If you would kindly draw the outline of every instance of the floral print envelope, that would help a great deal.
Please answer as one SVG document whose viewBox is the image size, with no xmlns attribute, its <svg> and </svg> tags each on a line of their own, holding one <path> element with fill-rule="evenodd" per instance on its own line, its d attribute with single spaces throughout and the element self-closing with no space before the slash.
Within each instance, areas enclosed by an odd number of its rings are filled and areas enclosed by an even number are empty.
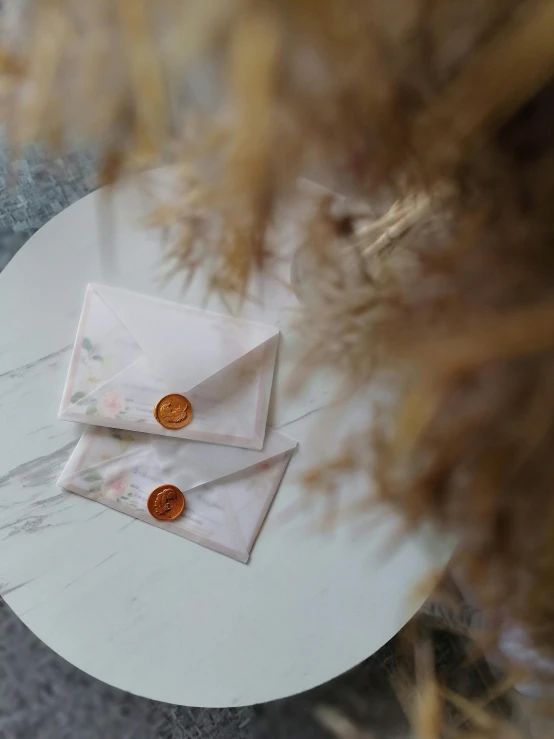
<svg viewBox="0 0 554 739">
<path fill-rule="evenodd" d="M 279 332 L 273 327 L 101 285 L 88 285 L 59 415 L 61 419 L 108 427 L 254 449 L 263 447 Z M 160 399 L 172 394 L 183 397 L 192 407 L 192 419 L 185 427 L 168 428 L 159 423 L 154 411 Z"/>
<path fill-rule="evenodd" d="M 276 431 L 268 429 L 263 450 L 248 450 L 187 440 L 175 440 L 159 436 L 108 429 L 90 426 L 83 434 L 58 482 L 61 487 L 91 499 L 246 563 L 296 444 L 294 440 Z M 162 485 L 174 485 L 185 495 L 186 505 L 183 515 L 173 521 L 159 521 L 148 512 L 147 501 L 151 492 Z"/>
</svg>

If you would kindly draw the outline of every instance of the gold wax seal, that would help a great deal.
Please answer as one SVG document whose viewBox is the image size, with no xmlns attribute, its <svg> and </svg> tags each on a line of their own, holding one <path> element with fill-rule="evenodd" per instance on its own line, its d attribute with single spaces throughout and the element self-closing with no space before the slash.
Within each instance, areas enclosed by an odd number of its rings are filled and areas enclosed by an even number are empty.
<svg viewBox="0 0 554 739">
<path fill-rule="evenodd" d="M 193 415 L 192 411 L 192 407 L 188 399 L 182 395 L 178 394 L 169 394 L 159 400 L 154 409 L 154 416 L 158 422 L 164 427 L 168 429 L 179 429 L 188 425 L 192 420 Z"/>
<path fill-rule="evenodd" d="M 150 495 L 147 502 L 147 507 L 150 514 L 158 520 L 165 521 L 169 521 L 174 520 L 183 514 L 186 503 L 185 498 L 182 492 L 174 485 L 162 485 L 154 490 Z"/>
</svg>

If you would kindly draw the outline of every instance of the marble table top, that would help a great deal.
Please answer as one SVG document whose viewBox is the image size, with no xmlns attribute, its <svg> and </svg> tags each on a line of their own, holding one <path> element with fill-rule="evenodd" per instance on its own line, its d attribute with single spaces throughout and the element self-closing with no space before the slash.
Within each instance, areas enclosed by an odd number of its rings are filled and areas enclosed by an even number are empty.
<svg viewBox="0 0 554 739">
<path fill-rule="evenodd" d="M 369 534 L 345 523 L 328 532 L 317 530 L 321 511 L 317 504 L 298 509 L 301 490 L 298 478 L 314 427 L 321 423 L 323 406 L 332 396 L 332 383 L 325 374 L 316 377 L 294 402 L 284 401 L 282 377 L 286 372 L 288 339 L 278 368 L 271 423 L 299 441 L 301 449 L 290 465 L 248 566 L 56 487 L 56 480 L 83 429 L 56 418 L 86 284 L 93 280 L 200 306 L 206 297 L 202 274 L 184 295 L 181 276 L 161 283 L 161 234 L 144 230 L 139 222 L 147 209 L 143 195 L 129 185 L 118 192 L 113 202 L 113 230 L 105 229 L 106 199 L 100 190 L 73 204 L 36 233 L 0 274 L 0 313 L 3 317 L 0 358 L 0 594 L 18 616 L 39 638 L 75 666 L 114 686 L 156 700 L 193 706 L 226 706 L 247 705 L 291 695 L 327 681 L 373 654 L 407 622 L 427 595 L 415 586 L 447 560 L 451 547 L 423 531 L 404 542 L 398 549 L 384 558 L 382 547 L 397 523 L 392 515 Z M 263 306 L 255 300 L 244 305 L 243 315 L 276 324 L 285 332 L 290 316 L 290 291 L 274 285 Z M 285 225 L 280 236 L 294 252 L 294 230 Z M 214 297 L 207 307 L 224 312 L 227 308 Z"/>
</svg>

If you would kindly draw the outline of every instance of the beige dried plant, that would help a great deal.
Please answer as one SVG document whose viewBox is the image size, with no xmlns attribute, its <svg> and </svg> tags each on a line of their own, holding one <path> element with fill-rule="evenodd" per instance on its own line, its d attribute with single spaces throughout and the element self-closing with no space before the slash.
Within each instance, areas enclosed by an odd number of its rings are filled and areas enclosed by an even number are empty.
<svg viewBox="0 0 554 739">
<path fill-rule="evenodd" d="M 305 234 L 304 250 L 314 297 L 305 303 L 309 361 L 338 367 L 354 388 L 381 378 L 392 391 L 368 425 L 360 452 L 329 464 L 335 485 L 355 467 L 377 482 L 382 499 L 399 507 L 411 526 L 428 517 L 463 540 L 460 565 L 484 604 L 495 609 L 498 630 L 514 622 L 523 626 L 534 648 L 554 657 L 554 454 L 554 393 L 550 386 L 554 361 L 554 82 L 554 2 L 550 0 L 357 0 L 347 3 L 334 0 L 30 0 L 3 12 L 0 34 L 0 93 L 4 118 L 16 156 L 29 141 L 44 140 L 55 149 L 92 141 L 101 151 L 100 183 L 111 184 L 124 173 L 164 163 L 174 163 L 177 175 L 171 200 L 156 211 L 152 221 L 172 228 L 171 268 L 190 275 L 201 262 L 209 271 L 211 289 L 244 294 L 255 271 L 267 269 L 273 257 L 266 236 L 278 200 L 293 191 L 299 173 L 321 172 L 340 192 L 370 205 L 365 213 L 324 196 Z M 326 467 L 306 482 L 320 487 Z"/>
</svg>

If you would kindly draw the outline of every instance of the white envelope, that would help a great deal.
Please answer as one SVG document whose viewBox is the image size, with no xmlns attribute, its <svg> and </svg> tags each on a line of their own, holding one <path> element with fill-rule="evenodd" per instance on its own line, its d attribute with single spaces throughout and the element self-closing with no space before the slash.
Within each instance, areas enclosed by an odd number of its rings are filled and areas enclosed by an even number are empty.
<svg viewBox="0 0 554 739">
<path fill-rule="evenodd" d="M 273 327 L 92 283 L 87 289 L 59 415 L 61 419 L 180 438 L 257 449 L 263 446 L 279 331 Z M 185 395 L 192 405 L 193 419 L 189 425 L 179 430 L 168 430 L 157 422 L 153 414 L 156 403 L 170 393 Z"/>
<path fill-rule="evenodd" d="M 201 442 L 174 440 L 158 436 L 92 427 L 87 427 L 57 483 L 64 488 L 94 500 L 246 563 L 296 444 L 295 440 L 268 428 L 263 451 L 209 445 Z M 176 485 L 185 494 L 186 506 L 183 515 L 174 521 L 166 522 L 155 519 L 148 513 L 147 500 L 153 489 L 165 484 Z"/>
</svg>

